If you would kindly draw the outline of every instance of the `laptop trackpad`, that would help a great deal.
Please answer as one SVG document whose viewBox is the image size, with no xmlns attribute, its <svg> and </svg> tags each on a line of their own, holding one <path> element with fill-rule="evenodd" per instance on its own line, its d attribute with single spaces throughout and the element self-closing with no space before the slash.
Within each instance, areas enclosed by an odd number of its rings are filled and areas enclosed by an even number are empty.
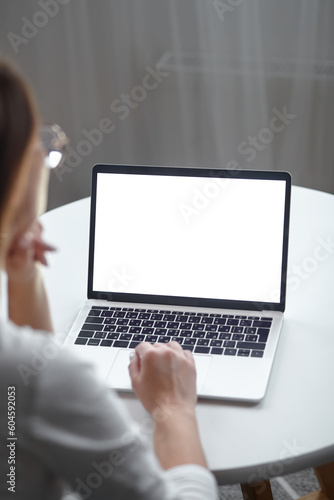
<svg viewBox="0 0 334 500">
<path fill-rule="evenodd" d="M 110 387 L 120 390 L 132 390 L 131 382 L 128 370 L 128 366 L 130 361 L 130 353 L 134 351 L 126 350 L 120 350 L 117 355 L 105 383 Z M 204 384 L 211 362 L 211 356 L 206 356 L 194 355 L 195 365 L 196 363 L 197 379 L 197 393 L 200 393 Z"/>
</svg>

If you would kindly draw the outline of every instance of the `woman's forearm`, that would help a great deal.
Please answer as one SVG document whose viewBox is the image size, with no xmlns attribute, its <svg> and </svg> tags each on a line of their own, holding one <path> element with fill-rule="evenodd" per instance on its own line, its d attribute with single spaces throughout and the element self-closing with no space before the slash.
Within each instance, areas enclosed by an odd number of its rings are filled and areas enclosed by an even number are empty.
<svg viewBox="0 0 334 500">
<path fill-rule="evenodd" d="M 11 320 L 19 326 L 28 325 L 35 329 L 43 330 L 53 332 L 53 328 L 51 318 L 47 296 L 45 289 L 41 271 L 38 265 L 36 265 L 36 270 L 29 280 L 21 281 L 8 279 L 8 313 Z"/>
<path fill-rule="evenodd" d="M 161 418 L 157 418 L 155 423 L 154 442 L 156 454 L 163 468 L 168 469 L 179 465 L 188 464 L 195 464 L 207 467 L 206 461 L 200 440 L 196 418 L 195 411 L 186 410 L 168 413 L 168 410 L 165 411 L 165 419 L 163 411 Z"/>
</svg>

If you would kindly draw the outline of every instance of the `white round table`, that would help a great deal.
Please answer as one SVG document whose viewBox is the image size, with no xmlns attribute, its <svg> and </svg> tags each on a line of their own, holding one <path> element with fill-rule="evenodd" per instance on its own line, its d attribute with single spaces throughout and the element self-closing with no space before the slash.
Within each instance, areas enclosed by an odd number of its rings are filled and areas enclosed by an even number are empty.
<svg viewBox="0 0 334 500">
<path fill-rule="evenodd" d="M 334 400 L 333 393 L 334 371 L 334 195 L 293 186 L 292 195 L 289 252 L 287 302 L 284 322 L 266 396 L 260 404 L 252 405 L 206 400 L 199 400 L 197 412 L 202 441 L 210 469 L 216 474 L 219 484 L 238 483 L 252 483 L 275 476 L 279 476 L 334 460 Z M 46 213 L 42 218 L 45 231 L 45 239 L 59 248 L 58 252 L 49 256 L 49 267 L 44 271 L 55 329 L 61 339 L 67 333 L 86 297 L 90 199 L 86 198 Z M 122 398 L 133 416 L 141 425 L 143 432 L 150 433 L 152 429 L 145 411 L 132 394 L 121 394 Z"/>
</svg>

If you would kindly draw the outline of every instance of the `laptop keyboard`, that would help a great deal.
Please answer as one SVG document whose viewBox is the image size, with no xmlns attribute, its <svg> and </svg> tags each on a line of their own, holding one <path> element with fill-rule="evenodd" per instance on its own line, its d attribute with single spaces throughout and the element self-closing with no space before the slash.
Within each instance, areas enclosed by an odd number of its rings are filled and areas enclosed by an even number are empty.
<svg viewBox="0 0 334 500">
<path fill-rule="evenodd" d="M 74 344 L 93 346 L 127 348 L 134 349 L 140 342 L 161 343 L 166 343 L 172 340 L 179 342 L 182 347 L 195 353 L 261 358 L 263 355 L 273 318 L 213 313 L 183 312 L 170 310 L 146 309 L 119 307 L 93 306 L 90 311 Z"/>
</svg>

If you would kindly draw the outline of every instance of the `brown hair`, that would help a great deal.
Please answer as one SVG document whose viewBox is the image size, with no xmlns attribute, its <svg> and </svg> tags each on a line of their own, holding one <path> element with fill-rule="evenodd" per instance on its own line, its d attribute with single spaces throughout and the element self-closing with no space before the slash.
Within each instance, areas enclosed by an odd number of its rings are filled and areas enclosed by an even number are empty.
<svg viewBox="0 0 334 500">
<path fill-rule="evenodd" d="M 25 152 L 37 125 L 38 117 L 34 102 L 32 96 L 28 87 L 24 80 L 17 70 L 7 61 L 0 59 L 0 225 L 2 220 L 4 208 L 5 208 L 13 188 L 15 180 L 18 176 Z"/>
</svg>

